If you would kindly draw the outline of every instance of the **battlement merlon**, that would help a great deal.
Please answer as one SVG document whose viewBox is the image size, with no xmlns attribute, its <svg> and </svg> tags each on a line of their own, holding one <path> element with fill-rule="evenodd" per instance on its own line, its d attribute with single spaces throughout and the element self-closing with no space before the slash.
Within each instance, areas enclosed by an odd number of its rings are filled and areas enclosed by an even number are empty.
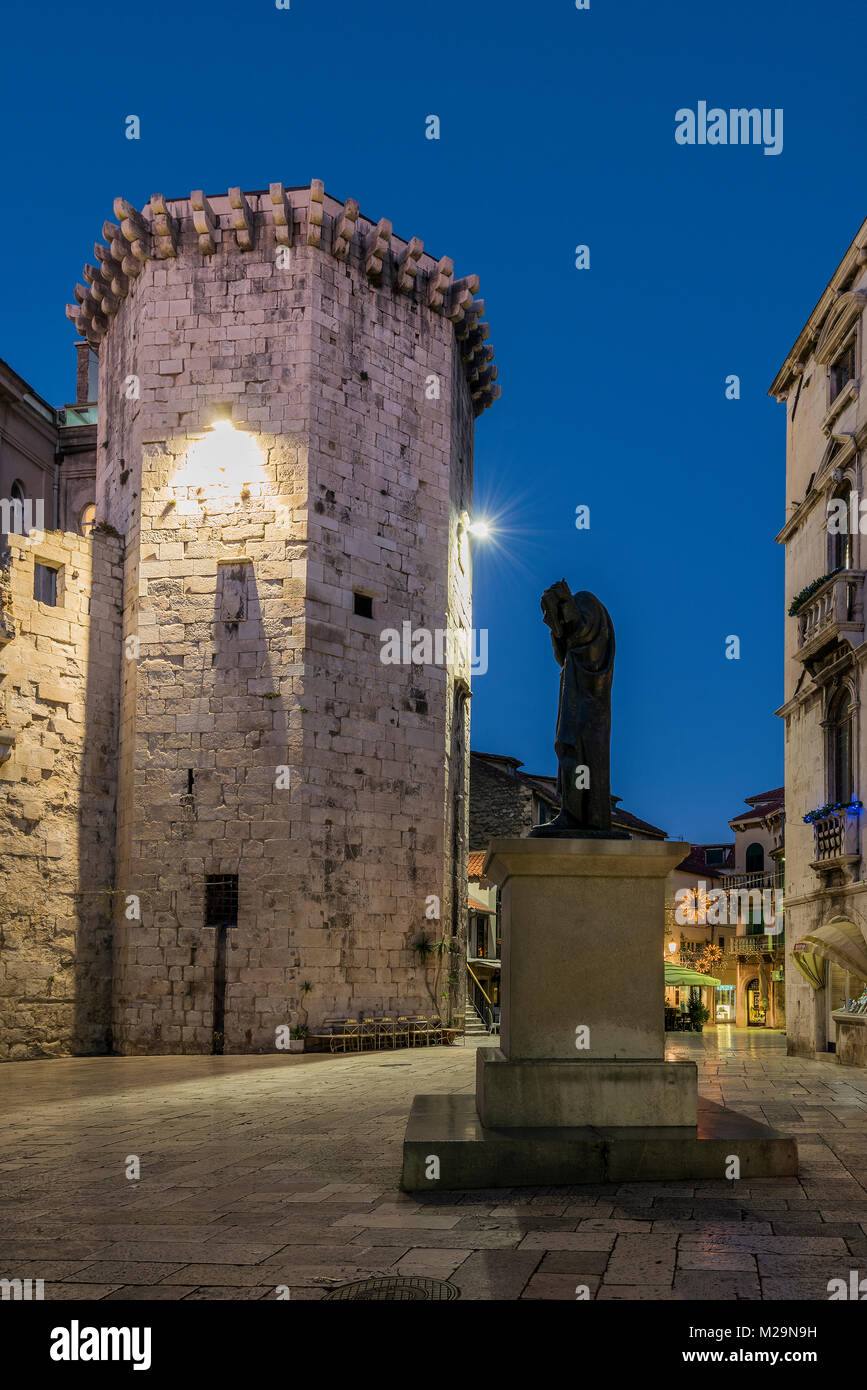
<svg viewBox="0 0 867 1390">
<path fill-rule="evenodd" d="M 321 180 L 313 180 L 309 187 L 289 188 L 275 182 L 266 190 L 243 192 L 239 187 L 214 196 L 197 189 L 186 198 L 170 199 L 154 194 L 140 213 L 120 196 L 113 204 L 117 223 L 106 221 L 102 229 L 103 242 L 93 247 L 97 265 L 84 265 L 84 283 L 75 286 L 75 303 L 66 306 L 67 316 L 96 353 L 120 306 L 149 261 L 173 260 L 186 253 L 207 257 L 218 255 L 223 245 L 240 254 L 262 249 L 270 238 L 276 255 L 281 248 L 310 247 L 344 262 L 352 257 L 373 286 L 407 296 L 453 323 L 476 417 L 502 394 L 484 317 L 485 301 L 478 299 L 479 279 L 474 275 L 455 280 L 453 262 L 447 257 L 437 259 L 425 252 L 419 237 L 405 241 L 395 235 L 387 218 L 374 222 L 362 215 L 354 198 L 343 203 L 326 194 Z"/>
</svg>

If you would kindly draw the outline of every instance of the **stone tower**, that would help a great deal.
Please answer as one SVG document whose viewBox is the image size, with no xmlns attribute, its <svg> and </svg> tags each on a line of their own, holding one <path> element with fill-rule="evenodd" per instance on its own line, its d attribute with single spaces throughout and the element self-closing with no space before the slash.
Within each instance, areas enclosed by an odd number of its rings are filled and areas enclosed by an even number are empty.
<svg viewBox="0 0 867 1390">
<path fill-rule="evenodd" d="M 123 1052 L 271 1051 L 279 1028 L 307 1019 L 312 1032 L 331 1014 L 440 1012 L 460 1006 L 448 963 L 416 949 L 420 939 L 464 938 L 470 668 L 467 637 L 471 627 L 471 561 L 467 529 L 472 503 L 474 418 L 499 394 L 476 277 L 454 280 L 452 265 L 360 215 L 357 202 L 333 200 L 317 180 L 308 188 L 151 199 L 141 214 L 120 198 L 68 314 L 99 356 L 97 528 L 124 540 L 113 931 L 113 1046 Z M 388 631 L 401 633 L 400 656 L 386 660 Z"/>
</svg>

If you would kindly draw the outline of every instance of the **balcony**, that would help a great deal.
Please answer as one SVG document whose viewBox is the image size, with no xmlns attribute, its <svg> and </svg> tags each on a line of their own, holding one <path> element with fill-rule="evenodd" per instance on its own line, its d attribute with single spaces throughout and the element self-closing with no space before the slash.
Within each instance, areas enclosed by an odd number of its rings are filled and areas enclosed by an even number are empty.
<svg viewBox="0 0 867 1390">
<path fill-rule="evenodd" d="M 859 645 L 864 635 L 863 592 L 863 571 L 846 570 L 831 576 L 797 608 L 795 615 L 799 625 L 796 658 L 805 663 L 813 659 L 827 647 L 842 639 L 848 639 L 854 647 Z"/>
<path fill-rule="evenodd" d="M 860 827 L 861 803 L 854 801 L 847 806 L 831 811 L 824 815 L 812 817 L 810 822 L 814 831 L 815 859 L 810 865 L 820 876 L 853 867 L 860 858 Z"/>
<path fill-rule="evenodd" d="M 726 944 L 726 955 L 749 956 L 755 956 L 766 955 L 775 956 L 778 952 L 781 959 L 784 953 L 784 937 L 782 932 L 773 935 L 769 934 L 744 935 L 732 938 Z"/>
<path fill-rule="evenodd" d="M 733 963 L 733 958 L 765 959 L 767 963 L 781 963 L 784 957 L 784 935 L 782 931 L 776 934 L 750 934 L 729 938 L 723 949 L 723 959 L 716 968 L 711 967 L 706 973 L 714 975 Z M 687 947 L 677 953 L 679 964 L 685 968 L 695 969 L 702 951 Z M 670 954 L 667 959 L 672 960 Z"/>
<path fill-rule="evenodd" d="M 762 871 L 739 874 L 725 874 L 725 889 L 742 889 L 763 891 L 767 889 L 782 889 L 784 885 L 784 865 L 776 864 Z"/>
</svg>

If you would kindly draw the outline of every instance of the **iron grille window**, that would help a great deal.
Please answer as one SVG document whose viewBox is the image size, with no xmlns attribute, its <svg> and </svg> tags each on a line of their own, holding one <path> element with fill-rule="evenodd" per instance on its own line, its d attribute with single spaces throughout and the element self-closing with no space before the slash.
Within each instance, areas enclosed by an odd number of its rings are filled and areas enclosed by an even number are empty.
<svg viewBox="0 0 867 1390">
<path fill-rule="evenodd" d="M 221 927 L 238 926 L 238 875 L 207 875 L 205 881 L 205 927 Z"/>
<path fill-rule="evenodd" d="M 35 562 L 34 567 L 34 599 L 51 606 L 57 606 L 57 570 Z"/>
</svg>

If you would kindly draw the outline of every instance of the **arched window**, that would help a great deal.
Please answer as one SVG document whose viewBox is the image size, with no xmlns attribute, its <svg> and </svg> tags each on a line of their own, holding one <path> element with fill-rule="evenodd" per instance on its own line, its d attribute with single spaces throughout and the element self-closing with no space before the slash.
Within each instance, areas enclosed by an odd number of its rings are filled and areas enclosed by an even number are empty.
<svg viewBox="0 0 867 1390">
<path fill-rule="evenodd" d="M 851 802 L 853 794 L 852 703 L 849 691 L 844 688 L 834 697 L 829 710 L 829 776 L 831 800 L 843 803 Z"/>
<path fill-rule="evenodd" d="M 764 870 L 764 849 L 760 843 L 754 842 L 748 846 L 746 852 L 745 867 L 746 873 L 760 872 Z"/>
<path fill-rule="evenodd" d="M 10 497 L 12 504 L 9 524 L 13 533 L 22 535 L 26 533 L 24 515 L 25 494 L 23 484 L 17 480 L 11 484 Z"/>
<path fill-rule="evenodd" d="M 851 486 L 847 481 L 834 492 L 833 503 L 843 502 L 845 510 L 845 520 L 834 515 L 842 510 L 838 506 L 829 509 L 829 526 L 828 537 L 829 545 L 828 552 L 829 570 L 853 568 L 853 538 L 850 532 L 849 517 Z"/>
<path fill-rule="evenodd" d="M 81 511 L 79 517 L 79 531 L 84 536 L 89 536 L 93 528 L 95 520 L 95 503 L 88 503 Z"/>
</svg>

